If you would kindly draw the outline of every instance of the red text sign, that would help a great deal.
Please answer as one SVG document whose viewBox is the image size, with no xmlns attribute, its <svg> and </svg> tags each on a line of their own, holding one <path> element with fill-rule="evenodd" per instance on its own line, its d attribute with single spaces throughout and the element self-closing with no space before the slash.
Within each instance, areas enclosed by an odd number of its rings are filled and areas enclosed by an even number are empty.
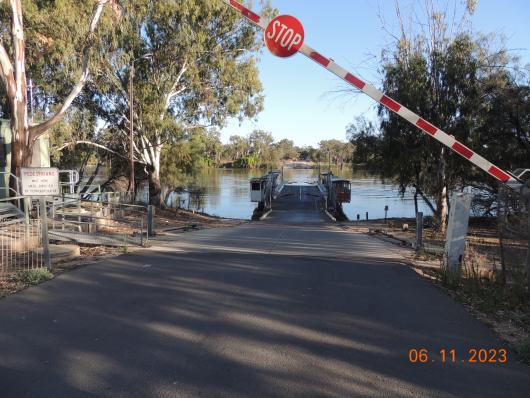
<svg viewBox="0 0 530 398">
<path fill-rule="evenodd" d="M 282 15 L 271 20 L 266 29 L 264 35 L 267 48 L 275 55 L 281 57 L 290 57 L 299 51 L 303 44 L 304 38 L 304 30 L 302 25 L 299 20 L 294 17 L 287 15 Z"/>
</svg>

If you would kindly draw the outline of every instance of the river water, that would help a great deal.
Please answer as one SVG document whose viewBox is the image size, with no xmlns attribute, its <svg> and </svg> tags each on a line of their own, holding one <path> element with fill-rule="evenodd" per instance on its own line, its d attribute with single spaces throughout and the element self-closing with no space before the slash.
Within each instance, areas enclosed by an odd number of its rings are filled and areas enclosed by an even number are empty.
<svg viewBox="0 0 530 398">
<path fill-rule="evenodd" d="M 250 202 L 250 178 L 264 175 L 264 170 L 228 169 L 205 169 L 195 176 L 195 185 L 205 190 L 204 200 L 198 208 L 192 204 L 191 208 L 222 217 L 246 219 L 250 218 L 257 203 Z M 385 217 L 384 207 L 388 206 L 388 217 L 415 217 L 413 196 L 411 192 L 407 192 L 403 198 L 399 194 L 397 188 L 391 184 L 381 182 L 379 177 L 367 171 L 361 170 L 354 171 L 344 168 L 343 170 L 333 169 L 334 175 L 351 180 L 352 192 L 351 203 L 344 203 L 343 208 L 346 215 L 350 220 L 356 219 L 358 213 L 363 220 L 367 211 L 370 219 Z M 314 169 L 292 169 L 284 168 L 284 180 L 291 182 L 315 182 L 319 173 Z M 420 211 L 427 215 L 431 214 L 430 210 L 419 200 Z"/>
</svg>

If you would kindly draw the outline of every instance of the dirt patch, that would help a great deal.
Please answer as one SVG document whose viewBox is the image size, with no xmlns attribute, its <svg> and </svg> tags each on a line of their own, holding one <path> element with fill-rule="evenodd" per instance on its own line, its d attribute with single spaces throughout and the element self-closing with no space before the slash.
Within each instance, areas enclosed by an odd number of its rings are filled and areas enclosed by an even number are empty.
<svg viewBox="0 0 530 398">
<path fill-rule="evenodd" d="M 230 219 L 213 216 L 205 213 L 201 213 L 182 209 L 155 209 L 155 231 L 163 231 L 164 229 L 180 227 L 190 227 L 194 225 L 201 228 L 220 228 L 240 225 L 247 220 Z"/>
<path fill-rule="evenodd" d="M 2 298 L 6 296 L 17 292 L 25 288 L 27 285 L 19 281 L 14 280 L 12 276 L 3 276 L 1 277 L 0 278 L 0 298 Z"/>
</svg>

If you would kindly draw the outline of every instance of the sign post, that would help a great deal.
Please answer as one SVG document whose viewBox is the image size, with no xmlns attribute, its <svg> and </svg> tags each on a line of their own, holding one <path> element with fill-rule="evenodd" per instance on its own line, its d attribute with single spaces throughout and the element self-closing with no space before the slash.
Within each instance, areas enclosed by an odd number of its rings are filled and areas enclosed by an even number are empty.
<svg viewBox="0 0 530 398">
<path fill-rule="evenodd" d="M 35 196 L 39 197 L 40 207 L 40 212 L 42 223 L 43 254 L 45 265 L 50 271 L 52 270 L 49 246 L 48 227 L 46 209 L 46 196 L 55 196 L 60 194 L 59 183 L 59 172 L 57 168 L 21 168 L 21 174 L 22 196 Z"/>
<path fill-rule="evenodd" d="M 465 239 L 467 235 L 469 217 L 472 199 L 472 195 L 465 193 L 455 193 L 452 197 L 449 215 L 449 221 L 447 229 L 444 253 L 444 267 L 451 277 L 459 277 L 465 249 Z"/>
</svg>

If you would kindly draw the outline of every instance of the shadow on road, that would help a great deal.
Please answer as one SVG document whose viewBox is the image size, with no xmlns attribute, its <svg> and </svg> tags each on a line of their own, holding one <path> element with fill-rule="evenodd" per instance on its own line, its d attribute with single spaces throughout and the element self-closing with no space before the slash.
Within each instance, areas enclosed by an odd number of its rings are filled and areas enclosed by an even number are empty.
<svg viewBox="0 0 530 398">
<path fill-rule="evenodd" d="M 308 256 L 302 255 L 311 241 L 308 237 L 319 228 L 301 226 L 281 232 L 270 226 L 263 231 L 248 227 L 189 236 L 171 252 L 150 251 L 126 256 L 63 275 L 48 283 L 0 301 L 0 384 L 2 397 L 89 397 L 93 396 L 140 397 L 209 396 L 221 397 L 266 396 L 306 397 L 449 396 L 527 396 L 530 378 L 528 369 L 509 359 L 509 365 L 471 364 L 460 361 L 471 347 L 484 348 L 501 346 L 491 333 L 436 287 L 422 280 L 408 268 L 394 260 L 377 257 L 377 250 L 385 257 L 380 243 L 373 243 L 372 255 L 362 256 L 362 246 L 374 242 L 367 238 L 351 242 L 351 258 L 331 256 L 325 251 Z M 411 364 L 407 357 L 410 348 L 428 348 L 435 363 Z M 438 350 L 456 348 L 460 359 L 456 364 L 441 364 Z M 346 239 L 338 229 L 329 229 L 320 238 L 329 244 Z M 247 236 L 249 245 L 234 245 L 238 237 Z M 251 243 L 253 237 L 260 241 L 261 249 Z M 207 245 L 217 237 L 218 246 Z"/>
</svg>

